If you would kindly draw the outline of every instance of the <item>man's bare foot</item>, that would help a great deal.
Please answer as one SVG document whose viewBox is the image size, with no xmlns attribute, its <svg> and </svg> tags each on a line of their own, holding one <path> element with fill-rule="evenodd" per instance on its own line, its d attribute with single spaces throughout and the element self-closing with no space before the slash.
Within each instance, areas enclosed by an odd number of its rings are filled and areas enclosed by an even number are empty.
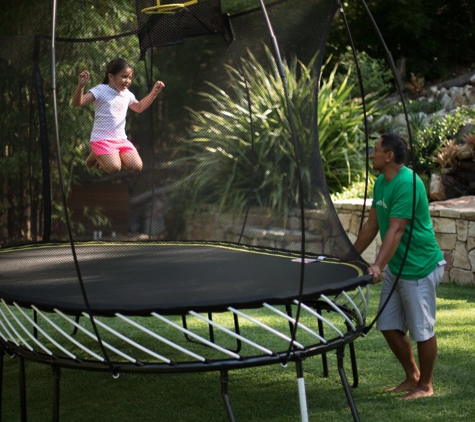
<svg viewBox="0 0 475 422">
<path fill-rule="evenodd" d="M 404 381 L 399 385 L 398 386 L 386 389 L 385 392 L 390 393 L 404 392 L 408 391 L 411 392 L 416 388 L 418 380 L 411 380 L 407 379 Z"/>
<path fill-rule="evenodd" d="M 408 393 L 398 398 L 401 400 L 411 400 L 420 398 L 425 397 L 429 397 L 433 395 L 434 393 L 432 388 L 428 389 L 430 390 L 425 390 L 419 387 L 414 389 Z"/>
</svg>

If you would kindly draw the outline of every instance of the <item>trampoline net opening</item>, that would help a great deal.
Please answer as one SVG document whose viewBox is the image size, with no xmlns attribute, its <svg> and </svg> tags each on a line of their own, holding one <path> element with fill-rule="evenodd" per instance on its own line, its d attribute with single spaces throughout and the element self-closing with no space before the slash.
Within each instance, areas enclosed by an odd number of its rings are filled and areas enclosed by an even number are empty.
<svg viewBox="0 0 475 422">
<path fill-rule="evenodd" d="M 79 262 L 92 310 L 107 314 L 117 311 L 141 314 L 157 307 L 167 314 L 191 308 L 224 310 L 226 304 L 257 306 L 265 299 L 283 303 L 297 296 L 302 269 L 298 259 L 306 257 L 303 297 L 358 286 L 367 266 L 352 247 L 331 202 L 318 143 L 318 83 L 329 30 L 338 8 L 337 0 L 288 0 L 268 2 L 266 8 L 283 62 L 283 78 L 261 7 L 242 11 L 239 0 L 203 0 L 169 14 L 146 14 L 141 11 L 156 4 L 153 0 L 139 0 L 116 16 L 90 11 L 89 25 L 74 25 L 71 16 L 77 3 L 67 0 L 58 4 L 55 85 L 52 91 L 50 61 L 51 5 L 33 5 L 18 18 L 17 26 L 0 39 L 0 65 L 3 119 L 0 123 L 4 168 L 1 195 L 4 210 L 0 234 L 0 290 L 3 300 L 25 304 L 31 301 L 48 310 L 57 305 L 74 314 L 84 307 L 68 239 L 55 146 L 53 94 L 57 96 L 61 163 L 64 174 L 68 213 Z M 143 170 L 135 175 L 124 170 L 114 175 L 85 165 L 94 118 L 94 105 L 77 108 L 70 103 L 81 70 L 87 69 L 92 76 L 84 92 L 103 81 L 106 64 L 117 56 L 127 59 L 135 68 L 130 89 L 139 100 L 145 97 L 157 79 L 165 82 L 165 88 L 143 114 L 128 110 L 126 132 L 143 160 Z M 312 95 L 301 96 L 303 88 Z"/>
</svg>

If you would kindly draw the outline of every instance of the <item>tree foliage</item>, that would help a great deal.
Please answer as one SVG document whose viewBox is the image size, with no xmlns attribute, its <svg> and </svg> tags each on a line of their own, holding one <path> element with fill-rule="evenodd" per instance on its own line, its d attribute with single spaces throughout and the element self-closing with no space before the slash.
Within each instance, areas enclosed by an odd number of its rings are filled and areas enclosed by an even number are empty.
<svg viewBox="0 0 475 422">
<path fill-rule="evenodd" d="M 475 38 L 474 5 L 473 0 L 448 1 L 444 0 L 367 0 L 366 3 L 395 61 L 407 59 L 407 71 L 423 75 L 427 79 L 446 77 L 454 65 L 471 66 L 475 60 Z M 377 58 L 384 58 L 385 54 L 361 1 L 349 0 L 342 3 L 357 49 Z M 337 18 L 332 29 L 330 40 L 333 51 L 342 52 L 348 43 L 348 38 L 342 19 Z"/>
<path fill-rule="evenodd" d="M 13 242 L 12 236 L 20 234 L 25 239 L 37 239 L 42 229 L 44 195 L 53 195 L 52 204 L 61 204 L 61 192 L 56 162 L 55 141 L 53 137 L 52 94 L 50 63 L 51 2 L 46 0 L 8 1 L 2 7 L 3 12 L 0 21 L 1 48 L 0 55 L 0 71 L 3 76 L 0 82 L 2 112 L 0 146 L 0 175 L 3 183 L 0 189 L 0 203 L 8 209 L 3 233 Z M 113 35 L 122 32 L 134 17 L 133 3 L 124 0 L 112 3 L 105 1 L 87 1 L 78 3 L 72 20 L 71 9 L 65 10 L 59 1 L 57 24 L 56 56 L 58 65 L 56 75 L 57 84 L 55 93 L 57 97 L 58 115 L 61 122 L 60 137 L 65 187 L 68 192 L 79 176 L 78 170 L 84 171 L 84 160 L 89 152 L 87 146 L 92 123 L 93 113 L 92 109 L 79 110 L 72 107 L 71 100 L 79 71 L 86 68 L 91 71 L 97 84 L 102 81 L 106 62 L 118 55 L 130 56 L 137 47 L 137 39 L 127 42 L 109 42 L 106 57 L 102 42 L 91 44 L 85 55 L 84 43 L 64 42 L 62 38 L 85 38 L 92 35 L 99 36 Z M 51 211 L 54 231 L 55 225 L 64 215 L 60 205 L 55 205 Z M 85 213 L 92 219 L 101 218 L 100 212 L 85 208 Z M 47 146 L 40 147 L 40 143 L 46 140 L 40 136 L 42 126 L 46 132 Z M 43 171 L 44 166 L 50 167 L 51 171 L 49 179 Z M 37 109 L 40 102 L 44 104 L 44 108 Z"/>
</svg>

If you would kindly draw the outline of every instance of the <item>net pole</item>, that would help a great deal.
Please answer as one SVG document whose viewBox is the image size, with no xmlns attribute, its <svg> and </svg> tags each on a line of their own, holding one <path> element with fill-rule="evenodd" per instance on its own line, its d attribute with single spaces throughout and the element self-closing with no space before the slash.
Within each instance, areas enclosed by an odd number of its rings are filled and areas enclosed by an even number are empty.
<svg viewBox="0 0 475 422">
<path fill-rule="evenodd" d="M 387 305 L 391 296 L 396 288 L 402 274 L 410 248 L 412 237 L 415 217 L 416 197 L 416 182 L 415 159 L 413 140 L 409 119 L 401 83 L 392 55 L 382 35 L 376 22 L 373 17 L 369 8 L 364 0 L 360 0 L 374 29 L 376 34 L 382 45 L 389 65 L 392 71 L 405 116 L 409 142 L 412 153 L 413 177 L 412 206 L 412 213 L 409 227 L 408 238 L 406 248 L 403 256 L 401 265 L 392 288 L 385 302 L 383 303 L 374 319 L 368 327 L 365 332 L 369 332 L 380 316 Z"/>
<path fill-rule="evenodd" d="M 56 88 L 56 55 L 55 51 L 56 33 L 57 7 L 57 0 L 53 0 L 52 5 L 51 49 L 50 65 L 52 98 L 53 104 L 53 114 L 55 137 L 55 142 L 57 157 L 57 163 L 64 213 L 71 250 L 80 288 L 87 311 L 90 316 L 92 326 L 104 356 L 104 360 L 107 362 L 112 373 L 116 376 L 116 371 L 109 359 L 103 344 L 93 317 L 91 313 L 89 302 L 83 281 L 74 243 L 69 214 L 67 206 L 67 199 L 64 184 L 64 177 L 62 169 L 61 150 L 60 144 L 59 127 Z"/>
<path fill-rule="evenodd" d="M 271 40 L 277 67 L 281 78 L 286 102 L 289 122 L 291 128 L 292 140 L 294 146 L 295 156 L 296 175 L 298 182 L 300 216 L 301 244 L 301 261 L 300 270 L 299 293 L 299 303 L 300 303 L 303 293 L 305 269 L 304 259 L 305 257 L 305 215 L 303 193 L 303 188 L 299 157 L 300 157 L 298 141 L 293 116 L 287 85 L 287 79 L 277 40 L 270 20 L 267 11 L 264 0 L 260 0 L 260 5 Z M 300 304 L 299 304 L 296 311 L 295 323 L 292 334 L 292 339 L 287 354 L 287 359 L 290 356 L 296 336 L 300 315 Z"/>
</svg>

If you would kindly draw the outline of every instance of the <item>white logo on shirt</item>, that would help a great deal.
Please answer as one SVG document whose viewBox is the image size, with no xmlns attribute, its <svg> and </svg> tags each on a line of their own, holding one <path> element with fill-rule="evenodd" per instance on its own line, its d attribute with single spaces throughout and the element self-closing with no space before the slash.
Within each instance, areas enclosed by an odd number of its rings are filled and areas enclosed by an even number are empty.
<svg viewBox="0 0 475 422">
<path fill-rule="evenodd" d="M 384 201 L 384 197 L 382 200 L 377 201 L 376 205 L 379 206 L 381 206 L 386 209 L 388 208 Z"/>
</svg>

